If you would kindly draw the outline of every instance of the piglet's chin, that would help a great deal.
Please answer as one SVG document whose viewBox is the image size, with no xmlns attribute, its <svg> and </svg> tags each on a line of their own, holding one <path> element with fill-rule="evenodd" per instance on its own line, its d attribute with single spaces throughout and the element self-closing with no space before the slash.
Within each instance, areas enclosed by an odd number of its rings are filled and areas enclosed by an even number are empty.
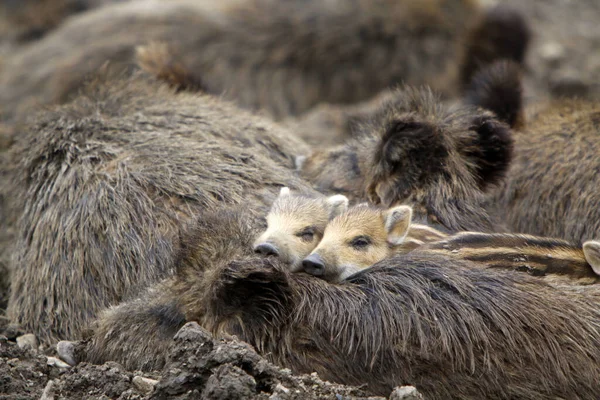
<svg viewBox="0 0 600 400">
<path fill-rule="evenodd" d="M 338 283 L 344 280 L 353 275 L 361 270 L 362 269 L 358 267 L 353 265 L 348 265 L 340 268 L 340 273 L 337 278 L 337 279 L 332 280 L 332 282 Z"/>
<path fill-rule="evenodd" d="M 303 271 L 302 263 L 302 259 L 298 258 L 294 258 L 294 259 L 288 261 L 289 269 L 290 272 L 295 273 Z"/>
</svg>

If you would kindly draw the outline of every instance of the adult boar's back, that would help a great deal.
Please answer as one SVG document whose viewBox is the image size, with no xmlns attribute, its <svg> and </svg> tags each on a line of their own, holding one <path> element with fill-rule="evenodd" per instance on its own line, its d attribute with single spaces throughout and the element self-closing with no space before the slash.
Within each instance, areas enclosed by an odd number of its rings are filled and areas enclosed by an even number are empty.
<svg viewBox="0 0 600 400">
<path fill-rule="evenodd" d="M 136 46 L 152 44 L 139 53 L 141 63 L 146 69 L 180 86 L 193 86 L 210 93 L 222 95 L 245 108 L 267 110 L 272 116 L 280 117 L 302 113 L 320 102 L 349 103 L 367 99 L 387 87 L 403 82 L 418 84 L 446 81 L 446 70 L 456 63 L 456 48 L 468 22 L 478 15 L 478 7 L 473 0 L 431 0 L 424 4 L 410 0 L 339 0 L 331 1 L 227 0 L 223 2 L 190 0 L 148 1 L 144 0 L 109 6 L 77 16 L 39 41 L 3 60 L 5 73 L 0 80 L 0 100 L 9 116 L 35 102 L 50 103 L 63 101 L 77 91 L 85 78 L 107 62 L 114 67 L 135 69 Z"/>
<path fill-rule="evenodd" d="M 370 392 L 385 396 L 395 385 L 413 384 L 429 399 L 543 399 L 566 398 L 596 399 L 600 390 L 600 328 L 597 293 L 578 293 L 549 286 L 534 278 L 510 271 L 480 270 L 471 263 L 425 253 L 415 253 L 388 259 L 338 285 L 298 274 L 291 274 L 270 260 L 239 260 L 223 266 L 200 295 L 206 299 L 204 325 L 214 330 L 221 328 L 247 341 L 272 360 L 297 372 L 318 372 L 323 379 L 354 385 L 366 384 Z"/>
<path fill-rule="evenodd" d="M 249 211 L 263 215 L 283 185 L 301 188 L 307 186 L 294 177 L 292 154 L 305 145 L 277 126 L 208 96 L 175 93 L 166 86 L 136 78 L 94 82 L 73 102 L 40 115 L 22 130 L 20 139 L 11 150 L 14 189 L 6 195 L 12 203 L 11 214 L 19 216 L 12 265 L 12 291 L 7 311 L 11 320 L 46 341 L 79 337 L 82 328 L 98 311 L 117 302 L 170 273 L 173 253 L 178 247 L 180 229 L 200 210 L 213 208 L 223 204 L 243 204 Z"/>
</svg>

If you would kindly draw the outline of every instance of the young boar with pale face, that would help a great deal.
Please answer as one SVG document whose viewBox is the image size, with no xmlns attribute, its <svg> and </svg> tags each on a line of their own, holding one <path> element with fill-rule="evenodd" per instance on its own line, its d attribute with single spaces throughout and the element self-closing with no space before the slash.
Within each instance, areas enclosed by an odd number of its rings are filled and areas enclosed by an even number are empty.
<svg viewBox="0 0 600 400">
<path fill-rule="evenodd" d="M 359 205 L 350 209 L 345 213 L 336 217 L 327 225 L 322 240 L 309 256 L 302 261 L 302 266 L 306 272 L 332 282 L 338 282 L 362 269 L 366 268 L 395 253 L 405 240 L 411 224 L 412 210 L 409 206 L 398 206 L 386 210 L 370 207 L 366 205 Z"/>
<path fill-rule="evenodd" d="M 320 196 L 316 197 L 302 194 L 292 194 L 288 188 L 284 187 L 273 204 L 267 218 L 267 229 L 259 236 L 254 245 L 255 252 L 267 256 L 274 256 L 279 258 L 290 266 L 291 272 L 299 272 L 302 268 L 302 259 L 308 255 L 317 245 L 323 236 L 326 226 L 330 220 L 346 211 L 348 204 L 348 199 L 342 195 L 335 195 L 330 197 Z"/>
</svg>

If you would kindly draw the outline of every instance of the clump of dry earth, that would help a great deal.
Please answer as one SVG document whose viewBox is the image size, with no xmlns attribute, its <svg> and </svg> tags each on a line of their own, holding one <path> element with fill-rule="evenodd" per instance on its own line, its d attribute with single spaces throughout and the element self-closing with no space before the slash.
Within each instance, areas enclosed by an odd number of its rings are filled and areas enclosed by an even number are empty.
<svg viewBox="0 0 600 400">
<path fill-rule="evenodd" d="M 306 375 L 295 375 L 290 370 L 277 367 L 263 358 L 249 345 L 234 338 L 218 340 L 194 322 L 189 322 L 175 335 L 164 370 L 147 373 L 127 371 L 117 363 L 109 362 L 102 365 L 92 365 L 84 363 L 71 367 L 63 361 L 51 355 L 53 350 L 39 351 L 34 335 L 22 335 L 11 341 L 5 336 L 0 336 L 0 400 L 35 399 L 104 399 L 137 400 L 145 399 L 160 400 L 165 399 L 188 400 L 196 399 L 225 400 L 259 399 L 286 400 L 334 399 L 339 400 L 361 399 L 367 400 L 383 400 L 383 397 L 371 397 L 362 389 L 322 381 L 316 374 Z M 394 389 L 389 398 L 395 400 L 417 400 L 422 398 L 413 386 Z"/>
</svg>

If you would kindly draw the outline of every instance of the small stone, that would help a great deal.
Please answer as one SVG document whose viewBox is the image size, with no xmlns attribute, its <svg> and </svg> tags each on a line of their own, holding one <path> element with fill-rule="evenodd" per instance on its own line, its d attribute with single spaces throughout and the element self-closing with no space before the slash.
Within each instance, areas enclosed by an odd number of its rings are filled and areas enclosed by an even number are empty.
<svg viewBox="0 0 600 400">
<path fill-rule="evenodd" d="M 303 155 L 297 155 L 295 159 L 295 168 L 297 171 L 301 171 L 303 166 L 307 159 L 307 157 Z"/>
<path fill-rule="evenodd" d="M 49 380 L 46 385 L 41 396 L 40 400 L 54 400 L 54 382 L 53 380 Z"/>
<path fill-rule="evenodd" d="M 75 366 L 77 363 L 75 357 L 75 343 L 68 341 L 60 341 L 56 346 L 57 352 L 60 358 L 71 366 Z"/>
<path fill-rule="evenodd" d="M 404 386 L 400 387 L 396 387 L 390 395 L 389 400 L 423 400 L 423 396 L 420 394 L 414 386 Z"/>
<path fill-rule="evenodd" d="M 63 369 L 67 369 L 71 367 L 70 365 L 59 359 L 55 357 L 47 357 L 47 365 L 57 367 Z"/>
<path fill-rule="evenodd" d="M 158 381 L 153 379 L 147 378 L 140 376 L 133 376 L 132 383 L 135 388 L 140 392 L 145 395 L 151 394 Z"/>
<path fill-rule="evenodd" d="M 290 390 L 279 383 L 278 383 L 275 388 L 275 391 L 278 392 L 289 393 Z"/>
<path fill-rule="evenodd" d="M 273 391 L 273 394 L 268 398 L 271 400 L 280 400 L 288 398 L 288 396 L 287 396 L 290 392 L 290 390 L 279 383 L 278 382 Z"/>
<path fill-rule="evenodd" d="M 16 341 L 19 348 L 24 349 L 36 350 L 38 346 L 37 340 L 34 334 L 26 334 L 16 338 Z"/>
<path fill-rule="evenodd" d="M 560 44 L 556 42 L 547 42 L 540 47 L 540 55 L 546 60 L 552 62 L 557 62 L 561 60 L 565 57 L 565 51 L 564 47 Z"/>
<path fill-rule="evenodd" d="M 212 344 L 213 340 L 212 336 L 203 328 L 199 324 L 195 322 L 188 322 L 180 329 L 174 337 L 174 341 L 181 343 L 185 342 L 192 343 L 200 343 L 198 344 L 208 343 Z"/>
</svg>

